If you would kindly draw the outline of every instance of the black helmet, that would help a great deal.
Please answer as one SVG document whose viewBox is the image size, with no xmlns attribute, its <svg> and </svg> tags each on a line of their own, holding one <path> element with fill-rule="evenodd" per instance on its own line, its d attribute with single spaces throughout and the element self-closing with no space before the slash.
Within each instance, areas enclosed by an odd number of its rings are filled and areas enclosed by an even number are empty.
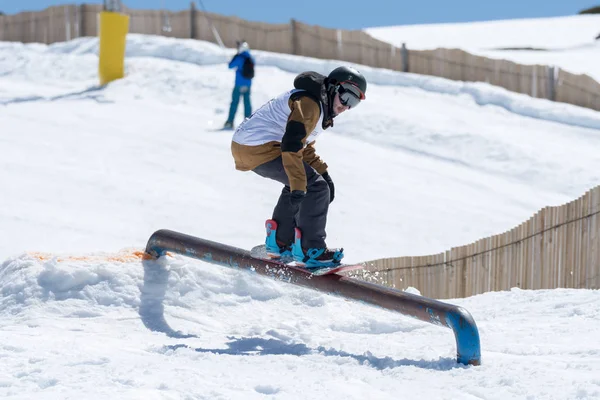
<svg viewBox="0 0 600 400">
<path fill-rule="evenodd" d="M 341 83 L 350 84 L 359 89 L 360 95 L 360 99 L 364 100 L 366 97 L 367 82 L 363 75 L 357 70 L 351 67 L 342 66 L 335 69 L 329 74 L 328 79 L 328 84 L 336 86 L 343 84 Z"/>
</svg>

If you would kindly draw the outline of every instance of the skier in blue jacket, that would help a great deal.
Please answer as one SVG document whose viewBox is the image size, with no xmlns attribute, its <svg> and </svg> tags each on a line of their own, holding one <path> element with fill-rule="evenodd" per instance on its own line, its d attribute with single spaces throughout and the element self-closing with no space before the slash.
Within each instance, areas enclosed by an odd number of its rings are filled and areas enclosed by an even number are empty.
<svg viewBox="0 0 600 400">
<path fill-rule="evenodd" d="M 254 73 L 253 67 L 255 62 L 249 51 L 250 50 L 247 42 L 243 41 L 238 42 L 238 52 L 232 59 L 229 64 L 230 69 L 236 68 L 236 74 L 235 85 L 232 92 L 232 98 L 228 118 L 223 127 L 227 129 L 232 129 L 235 116 L 239 104 L 240 96 L 243 96 L 244 102 L 244 115 L 246 119 L 251 115 L 252 111 L 250 97 L 252 80 Z M 249 73 L 248 68 L 243 65 L 249 60 L 252 64 L 251 72 Z"/>
</svg>

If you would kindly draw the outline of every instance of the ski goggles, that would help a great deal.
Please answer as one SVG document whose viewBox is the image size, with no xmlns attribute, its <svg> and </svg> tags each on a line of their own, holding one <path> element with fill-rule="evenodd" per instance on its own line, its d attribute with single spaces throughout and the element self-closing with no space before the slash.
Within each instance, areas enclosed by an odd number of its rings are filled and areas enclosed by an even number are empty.
<svg viewBox="0 0 600 400">
<path fill-rule="evenodd" d="M 361 100 L 365 98 L 364 94 L 361 91 L 358 87 L 353 84 L 349 82 L 341 82 L 338 87 L 338 92 L 341 104 L 350 108 L 354 108 L 360 104 Z"/>
</svg>

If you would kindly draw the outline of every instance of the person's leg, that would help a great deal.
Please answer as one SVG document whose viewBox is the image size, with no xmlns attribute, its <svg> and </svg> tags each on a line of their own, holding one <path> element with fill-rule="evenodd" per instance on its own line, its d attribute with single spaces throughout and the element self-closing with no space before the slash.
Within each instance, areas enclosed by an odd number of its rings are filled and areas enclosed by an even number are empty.
<svg viewBox="0 0 600 400">
<path fill-rule="evenodd" d="M 228 117 L 227 122 L 233 124 L 234 119 L 236 114 L 240 98 L 240 90 L 238 86 L 234 86 L 234 88 L 232 92 L 232 98 Z"/>
<path fill-rule="evenodd" d="M 243 94 L 244 108 L 244 112 L 245 118 L 246 118 L 250 117 L 252 113 L 251 101 L 250 97 L 251 95 L 251 87 L 247 87 L 247 89 Z"/>
<path fill-rule="evenodd" d="M 296 225 L 302 233 L 302 246 L 304 249 L 315 248 L 326 248 L 326 227 L 330 196 L 328 183 L 314 169 L 309 166 L 310 171 L 307 170 L 307 192 L 305 198 L 301 203 L 296 218 Z"/>
<path fill-rule="evenodd" d="M 276 221 L 278 225 L 278 228 L 276 238 L 280 245 L 289 246 L 293 243 L 294 237 L 294 229 L 296 226 L 296 215 L 298 211 L 298 206 L 294 207 L 290 204 L 290 188 L 286 185 L 282 190 L 277 203 L 273 211 L 272 219 Z"/>
<path fill-rule="evenodd" d="M 278 226 L 276 238 L 281 245 L 291 245 L 294 239 L 295 217 L 297 210 L 292 207 L 290 203 L 290 194 L 289 181 L 282 162 L 282 157 L 280 156 L 275 159 L 266 163 L 260 165 L 252 171 L 263 177 L 274 180 L 284 185 L 277 203 L 273 212 L 272 219 L 276 221 Z"/>
<path fill-rule="evenodd" d="M 282 245 L 291 245 L 294 239 L 294 227 L 301 228 L 303 235 L 302 242 L 304 247 L 324 248 L 326 235 L 325 230 L 329 201 L 329 187 L 323 178 L 308 164 L 304 163 L 305 171 L 307 178 L 307 195 L 299 206 L 293 207 L 290 203 L 290 194 L 289 181 L 282 162 L 283 158 L 279 157 L 252 170 L 259 175 L 284 184 L 272 217 L 278 224 L 277 239 Z"/>
</svg>

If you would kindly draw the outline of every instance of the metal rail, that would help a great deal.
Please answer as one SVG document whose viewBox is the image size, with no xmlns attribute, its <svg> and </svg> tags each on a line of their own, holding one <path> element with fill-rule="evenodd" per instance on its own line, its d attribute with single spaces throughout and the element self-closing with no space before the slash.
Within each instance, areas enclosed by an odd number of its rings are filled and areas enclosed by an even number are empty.
<svg viewBox="0 0 600 400">
<path fill-rule="evenodd" d="M 479 334 L 475 322 L 469 312 L 461 307 L 379 285 L 336 274 L 321 276 L 314 276 L 301 269 L 290 266 L 283 267 L 273 262 L 252 258 L 249 251 L 169 230 L 159 230 L 152 235 L 147 243 L 146 252 L 154 257 L 160 257 L 169 251 L 222 266 L 251 270 L 256 273 L 293 284 L 373 305 L 419 319 L 426 322 L 452 329 L 455 336 L 457 348 L 457 362 L 469 365 L 480 365 L 481 359 Z"/>
</svg>

